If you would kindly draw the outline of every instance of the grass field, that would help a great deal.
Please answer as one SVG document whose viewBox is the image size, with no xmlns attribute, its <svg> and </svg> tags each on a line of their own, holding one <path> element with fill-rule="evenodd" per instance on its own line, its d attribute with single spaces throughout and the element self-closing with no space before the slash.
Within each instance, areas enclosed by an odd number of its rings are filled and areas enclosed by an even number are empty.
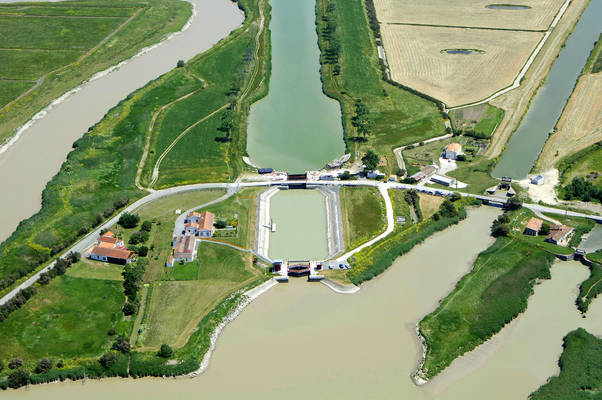
<svg viewBox="0 0 602 400">
<path fill-rule="evenodd" d="M 536 279 L 550 278 L 549 267 L 554 257 L 543 251 L 529 245 L 522 241 L 508 238 L 498 238 L 492 246 L 480 254 L 475 262 L 472 270 L 460 280 L 453 291 L 441 301 L 439 307 L 420 322 L 419 329 L 426 342 L 427 351 L 425 360 L 420 372 L 427 378 L 431 378 L 439 373 L 456 358 L 480 345 L 524 310 Z"/>
<path fill-rule="evenodd" d="M 564 340 L 562 354 L 558 363 L 560 367 L 560 372 L 558 376 L 550 377 L 548 381 L 537 390 L 529 396 L 530 400 L 542 400 L 561 399 L 565 400 L 594 399 L 602 392 L 602 339 L 601 339 L 580 328 L 568 333 Z"/>
<path fill-rule="evenodd" d="M 449 113 L 452 120 L 454 128 L 464 131 L 473 131 L 476 135 L 490 138 L 494 133 L 504 116 L 504 112 L 502 109 L 486 104 L 482 104 L 480 105 L 453 110 Z"/>
<path fill-rule="evenodd" d="M 2 338 L 0 345 L 0 359 L 7 360 L 13 357 L 20 357 L 27 361 L 34 360 L 47 356 L 62 358 L 93 356 L 99 355 L 110 341 L 107 332 L 112 328 L 117 328 L 120 332 L 129 334 L 129 322 L 125 321 L 121 311 L 124 301 L 124 296 L 121 282 L 98 279 L 85 279 L 68 276 L 54 278 L 48 286 L 39 288 L 39 293 L 31 299 L 20 309 L 11 314 L 8 319 L 0 324 L 0 334 Z"/>
<path fill-rule="evenodd" d="M 473 155 L 477 153 L 480 146 L 486 142 L 483 140 L 475 139 L 468 136 L 459 136 L 451 138 L 424 144 L 411 148 L 404 149 L 402 153 L 409 171 L 418 170 L 423 167 L 429 165 L 434 164 L 438 165 L 438 161 L 447 145 L 454 142 L 461 144 L 467 160 L 471 161 L 476 158 Z M 456 161 L 458 166 L 466 164 L 465 162 Z M 478 156 L 475 161 L 479 161 Z"/>
<path fill-rule="evenodd" d="M 142 48 L 158 41 L 166 34 L 180 29 L 191 15 L 190 4 L 177 0 L 148 0 L 137 2 L 129 2 L 87 0 L 41 4 L 0 4 L 0 31 L 4 33 L 0 39 L 0 57 L 3 61 L 0 66 L 0 80 L 2 89 L 0 99 L 0 142 L 4 141 L 13 134 L 16 128 L 24 123 L 54 99 L 76 86 L 95 73 L 134 55 Z M 35 85 L 34 91 L 26 92 Z"/>
<path fill-rule="evenodd" d="M 573 178 L 580 177 L 584 178 L 597 185 L 602 185 L 602 142 L 599 142 L 591 146 L 565 158 L 557 165 L 560 173 L 560 183 L 565 184 L 571 182 Z"/>
<path fill-rule="evenodd" d="M 82 260 L 72 265 L 68 270 L 66 275 L 72 277 L 79 278 L 96 279 L 118 281 L 123 281 L 123 277 L 122 274 L 124 267 L 120 265 L 96 262 L 88 259 L 82 259 Z"/>
<path fill-rule="evenodd" d="M 518 31 L 500 31 L 484 29 L 466 29 L 442 27 L 412 26 L 387 24 L 382 27 L 383 39 L 393 80 L 443 101 L 449 106 L 457 106 L 478 101 L 499 90 L 510 85 L 542 37 L 542 33 Z M 485 53 L 459 54 L 446 54 L 443 49 L 477 49 Z"/>
<path fill-rule="evenodd" d="M 588 259 L 591 261 L 596 261 L 589 267 L 590 271 L 590 275 L 588 279 L 582 282 L 580 286 L 580 292 L 576 302 L 577 306 L 581 312 L 587 312 L 590 304 L 602 291 L 602 252 L 600 251 L 592 255 L 588 253 Z"/>
<path fill-rule="evenodd" d="M 423 216 L 423 218 L 427 219 L 429 218 L 438 211 L 440 207 L 444 200 L 443 197 L 428 195 L 421 193 L 418 194 L 420 201 L 419 199 L 420 206 Z"/>
<path fill-rule="evenodd" d="M 340 193 L 341 209 L 345 244 L 346 249 L 352 249 L 376 236 L 384 230 L 385 221 L 384 212 L 384 204 L 379 192 L 376 188 L 342 187 Z"/>
<path fill-rule="evenodd" d="M 467 0 L 452 2 L 444 0 L 428 0 L 420 2 L 409 0 L 374 0 L 379 21 L 383 23 L 427 24 L 450 26 L 470 26 L 490 28 L 546 30 L 563 3 L 563 0 L 533 0 L 523 3 L 515 3 L 528 5 L 529 9 L 519 10 L 499 10 L 487 8 L 489 4 L 506 4 L 489 0 Z"/>
<path fill-rule="evenodd" d="M 392 152 L 393 148 L 412 143 L 443 134 L 445 129 L 436 105 L 432 102 L 383 81 L 375 42 L 368 23 L 363 0 L 319 0 L 317 4 L 319 43 L 322 51 L 321 68 L 322 79 L 325 93 L 341 102 L 346 145 L 353 157 L 370 149 L 376 152 L 383 158 L 385 165 L 379 167 L 384 173 L 394 173 L 397 169 L 397 163 Z M 323 18 L 328 14 L 327 10 L 328 4 L 334 4 L 336 12 L 331 12 L 332 18 L 336 18 L 337 27 L 333 35 L 340 40 L 340 58 L 337 65 L 329 62 L 324 55 L 325 51 L 331 44 L 324 32 L 326 23 Z M 367 142 L 358 142 L 353 139 L 362 136 L 352 122 L 355 112 L 355 103 L 358 99 L 368 107 L 371 126 Z M 340 73 L 334 73 L 340 67 Z"/>
</svg>

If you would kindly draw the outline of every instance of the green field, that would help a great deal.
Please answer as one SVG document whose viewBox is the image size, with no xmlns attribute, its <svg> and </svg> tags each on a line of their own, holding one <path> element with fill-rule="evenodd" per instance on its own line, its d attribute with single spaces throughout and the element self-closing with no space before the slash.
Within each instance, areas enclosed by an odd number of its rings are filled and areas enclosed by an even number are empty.
<svg viewBox="0 0 602 400">
<path fill-rule="evenodd" d="M 369 26 L 363 0 L 318 0 L 317 5 L 319 44 L 322 51 L 321 71 L 325 94 L 340 101 L 343 113 L 343 124 L 348 151 L 355 157 L 356 151 L 361 153 L 371 149 L 383 157 L 386 165 L 379 167 L 387 173 L 394 173 L 398 168 L 392 149 L 399 146 L 417 142 L 432 137 L 444 134 L 444 124 L 436 105 L 432 102 L 383 81 L 378 58 L 376 44 Z M 352 123 L 355 112 L 355 104 L 359 99 L 369 110 L 368 118 L 371 122 L 370 134 L 364 144 L 353 139 L 363 137 Z M 335 40 L 340 43 L 340 56 L 337 62 L 329 61 L 327 51 Z M 332 35 L 326 35 L 327 15 L 336 20 L 336 28 Z M 334 4 L 334 11 L 328 11 L 330 4 Z"/>
<path fill-rule="evenodd" d="M 586 65 L 583 70 L 583 73 L 597 73 L 602 71 L 602 33 L 598 39 L 589 56 Z"/>
<path fill-rule="evenodd" d="M 350 249 L 354 248 L 376 236 L 383 231 L 385 226 L 384 205 L 382 198 L 379 192 L 376 188 L 342 187 L 340 191 L 340 197 L 345 245 L 346 249 Z"/>
<path fill-rule="evenodd" d="M 82 260 L 72 265 L 68 270 L 66 275 L 71 277 L 92 279 L 96 279 L 118 281 L 123 281 L 122 273 L 124 268 L 121 265 L 101 263 L 86 259 L 82 259 Z"/>
<path fill-rule="evenodd" d="M 602 265 L 600 262 L 602 257 L 602 252 L 600 252 L 597 257 L 592 257 L 588 253 L 588 259 L 592 260 L 596 259 L 598 263 L 594 262 L 589 268 L 590 270 L 590 274 L 589 278 L 581 283 L 579 296 L 577 298 L 576 302 L 577 306 L 581 312 L 587 312 L 590 304 L 602 291 Z"/>
<path fill-rule="evenodd" d="M 536 391 L 530 395 L 529 400 L 550 400 L 554 399 L 573 400 L 599 399 L 602 392 L 602 340 L 580 328 L 568 333 L 564 340 L 562 354 L 558 363 L 560 367 L 560 375 L 552 377 Z"/>
<path fill-rule="evenodd" d="M 135 2 L 85 0 L 47 3 L 0 4 L 0 57 L 3 61 L 0 66 L 0 143 L 12 135 L 16 129 L 53 100 L 96 73 L 132 56 L 144 47 L 159 41 L 164 35 L 181 29 L 191 14 L 191 8 L 187 2 L 176 0 L 147 0 Z M 38 87 L 25 94 L 37 82 Z"/>
<path fill-rule="evenodd" d="M 602 188 L 602 142 L 599 142 L 581 151 L 567 157 L 558 163 L 558 167 L 560 175 L 560 183 L 563 185 L 570 183 L 575 178 L 583 178 L 597 186 Z M 562 196 L 562 187 L 559 194 Z"/>
<path fill-rule="evenodd" d="M 420 331 L 425 340 L 427 351 L 425 360 L 420 372 L 427 378 L 431 378 L 439 373 L 457 357 L 475 348 L 496 333 L 505 325 L 526 309 L 528 298 L 532 292 L 536 279 L 550 278 L 549 269 L 553 256 L 522 241 L 505 237 L 498 238 L 492 246 L 480 254 L 474 263 L 473 269 L 459 281 L 454 290 L 442 300 L 438 308 L 422 320 L 419 325 Z"/>
<path fill-rule="evenodd" d="M 490 138 L 494 133 L 497 127 L 504 117 L 504 110 L 488 104 L 484 104 L 455 110 L 453 110 L 449 113 L 454 129 L 462 131 L 465 135 L 474 136 L 480 138 Z"/>
<path fill-rule="evenodd" d="M 0 334 L 2 338 L 0 345 L 0 359 L 7 360 L 13 357 L 20 357 L 27 361 L 33 361 L 46 356 L 57 358 L 65 358 L 93 356 L 100 354 L 110 341 L 107 332 L 112 328 L 116 328 L 121 332 L 129 334 L 129 323 L 125 321 L 121 311 L 124 301 L 124 296 L 121 282 L 98 279 L 85 279 L 68 276 L 54 278 L 46 287 L 40 287 L 37 294 L 20 309 L 14 312 L 0 324 Z"/>
</svg>

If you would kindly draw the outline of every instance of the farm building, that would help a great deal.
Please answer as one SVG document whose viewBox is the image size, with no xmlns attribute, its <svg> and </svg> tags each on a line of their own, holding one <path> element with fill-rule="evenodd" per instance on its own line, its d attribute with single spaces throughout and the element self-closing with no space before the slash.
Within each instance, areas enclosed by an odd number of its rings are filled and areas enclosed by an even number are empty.
<svg viewBox="0 0 602 400">
<path fill-rule="evenodd" d="M 563 246 L 567 246 L 569 237 L 574 230 L 574 229 L 568 226 L 562 224 L 560 225 L 553 225 L 550 229 L 550 233 L 545 239 L 545 241 L 554 244 Z"/>
<path fill-rule="evenodd" d="M 193 236 L 180 236 L 174 241 L 176 242 L 173 249 L 173 261 L 182 261 L 189 262 L 194 260 L 196 256 L 197 244 L 197 239 Z"/>
<path fill-rule="evenodd" d="M 128 250 L 125 248 L 110 248 L 97 246 L 92 249 L 90 254 L 90 258 L 94 260 L 111 263 L 124 265 L 129 262 L 134 261 L 133 256 L 133 252 Z"/>
<path fill-rule="evenodd" d="M 433 174 L 438 170 L 435 166 L 430 165 L 423 168 L 418 172 L 409 177 L 417 182 L 419 182 L 426 178 L 430 177 Z"/>
<path fill-rule="evenodd" d="M 528 222 L 523 233 L 526 235 L 535 236 L 537 236 L 539 231 L 540 231 L 543 223 L 543 221 L 534 217 L 532 217 Z"/>
<path fill-rule="evenodd" d="M 214 232 L 214 214 L 205 210 L 204 212 L 200 213 L 196 212 L 192 212 L 188 214 L 185 220 L 185 233 L 191 235 L 207 237 L 211 237 Z"/>
<path fill-rule="evenodd" d="M 100 236 L 97 242 L 97 246 L 107 248 L 111 248 L 122 247 L 124 246 L 124 242 L 120 239 L 116 238 L 112 232 L 109 231 L 104 234 Z"/>
<path fill-rule="evenodd" d="M 538 175 L 530 179 L 531 184 L 538 185 L 542 185 L 544 182 L 544 178 L 542 175 Z"/>
<path fill-rule="evenodd" d="M 375 170 L 373 171 L 368 171 L 366 175 L 368 179 L 381 179 L 385 177 L 385 174 L 381 173 L 379 170 Z"/>
<path fill-rule="evenodd" d="M 456 181 L 452 178 L 446 176 L 435 174 L 430 177 L 430 181 L 434 183 L 437 183 L 446 186 L 450 186 L 454 185 Z"/>
<path fill-rule="evenodd" d="M 458 143 L 454 142 L 447 145 L 443 153 L 443 158 L 449 159 L 452 160 L 456 160 L 458 155 L 463 154 L 462 151 L 462 146 Z"/>
</svg>

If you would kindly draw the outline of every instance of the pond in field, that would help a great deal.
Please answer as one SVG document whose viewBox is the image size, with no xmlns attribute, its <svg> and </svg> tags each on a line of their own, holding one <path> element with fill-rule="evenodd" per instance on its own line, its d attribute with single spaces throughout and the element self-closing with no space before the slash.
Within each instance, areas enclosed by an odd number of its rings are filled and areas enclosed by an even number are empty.
<svg viewBox="0 0 602 400">
<path fill-rule="evenodd" d="M 482 54 L 486 53 L 482 50 L 474 49 L 445 49 L 440 51 L 442 52 L 440 53 L 451 54 L 459 54 L 463 55 L 478 54 Z"/>
<path fill-rule="evenodd" d="M 270 199 L 270 215 L 277 231 L 270 233 L 270 241 L 269 254 L 271 259 L 300 260 L 322 260 L 328 255 L 326 216 L 326 206 L 325 197 L 316 190 L 282 190 Z"/>
<path fill-rule="evenodd" d="M 490 4 L 492 5 L 488 5 L 485 7 L 490 9 L 511 10 L 524 10 L 531 9 L 531 7 L 530 6 L 522 5 L 502 4 Z"/>
<path fill-rule="evenodd" d="M 247 150 L 253 163 L 258 166 L 293 172 L 320 169 L 328 162 L 342 155 L 344 148 L 340 107 L 338 102 L 325 96 L 322 91 L 319 68 L 319 52 L 315 22 L 315 0 L 272 0 L 271 20 L 270 24 L 272 52 L 271 56 L 272 68 L 267 97 L 252 105 L 248 123 Z"/>
<path fill-rule="evenodd" d="M 470 212 L 467 220 L 430 238 L 394 263 L 384 274 L 363 285 L 361 291 L 354 295 L 337 295 L 322 285 L 308 283 L 303 279 L 294 279 L 288 284 L 278 285 L 251 303 L 243 313 L 224 330 L 207 371 L 196 379 L 118 379 L 34 386 L 26 390 L 7 392 L 11 398 L 20 400 L 131 399 L 197 399 L 201 398 L 265 400 L 278 399 L 406 399 L 413 400 L 524 399 L 550 376 L 557 373 L 557 361 L 562 349 L 562 337 L 580 325 L 595 334 L 602 334 L 602 304 L 600 300 L 593 303 L 586 319 L 582 319 L 574 304 L 577 285 L 588 276 L 587 268 L 576 262 L 556 262 L 552 269 L 552 278 L 536 286 L 527 310 L 489 343 L 453 363 L 440 377 L 423 387 L 416 387 L 409 378 L 418 361 L 421 349 L 416 336 L 415 324 L 437 306 L 439 300 L 452 290 L 456 281 L 469 270 L 475 256 L 493 242 L 488 234 L 491 221 L 500 213 L 496 209 L 482 207 Z"/>
<path fill-rule="evenodd" d="M 518 128 L 509 141 L 500 159 L 493 172 L 494 177 L 508 176 L 517 179 L 525 178 L 531 170 L 541 151 L 548 136 L 553 130 L 572 91 L 576 81 L 585 64 L 589 54 L 601 31 L 600 16 L 602 12 L 602 1 L 591 1 L 584 12 L 572 33 L 561 50 L 550 71 L 543 85 L 538 91 Z"/>
</svg>

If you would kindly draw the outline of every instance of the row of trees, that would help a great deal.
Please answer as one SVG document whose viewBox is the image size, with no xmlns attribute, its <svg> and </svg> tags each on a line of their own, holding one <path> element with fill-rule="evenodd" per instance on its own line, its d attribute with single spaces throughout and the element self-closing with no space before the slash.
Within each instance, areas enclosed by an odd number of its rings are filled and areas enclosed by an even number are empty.
<svg viewBox="0 0 602 400">
<path fill-rule="evenodd" d="M 336 6 L 334 2 L 329 2 L 326 8 L 326 12 L 322 19 L 325 23 L 321 33 L 325 43 L 325 47 L 323 50 L 323 61 L 327 64 L 334 65 L 333 70 L 333 75 L 339 75 L 341 70 L 340 63 L 341 45 L 341 41 L 337 33 L 338 24 L 337 23 Z"/>
<path fill-rule="evenodd" d="M 138 260 L 137 262 L 126 265 L 122 274 L 124 278 L 124 293 L 127 299 L 127 300 L 123 308 L 124 315 L 134 315 L 138 311 L 140 303 L 139 300 L 139 290 L 140 290 L 146 266 L 148 262 L 147 260 Z"/>
</svg>

